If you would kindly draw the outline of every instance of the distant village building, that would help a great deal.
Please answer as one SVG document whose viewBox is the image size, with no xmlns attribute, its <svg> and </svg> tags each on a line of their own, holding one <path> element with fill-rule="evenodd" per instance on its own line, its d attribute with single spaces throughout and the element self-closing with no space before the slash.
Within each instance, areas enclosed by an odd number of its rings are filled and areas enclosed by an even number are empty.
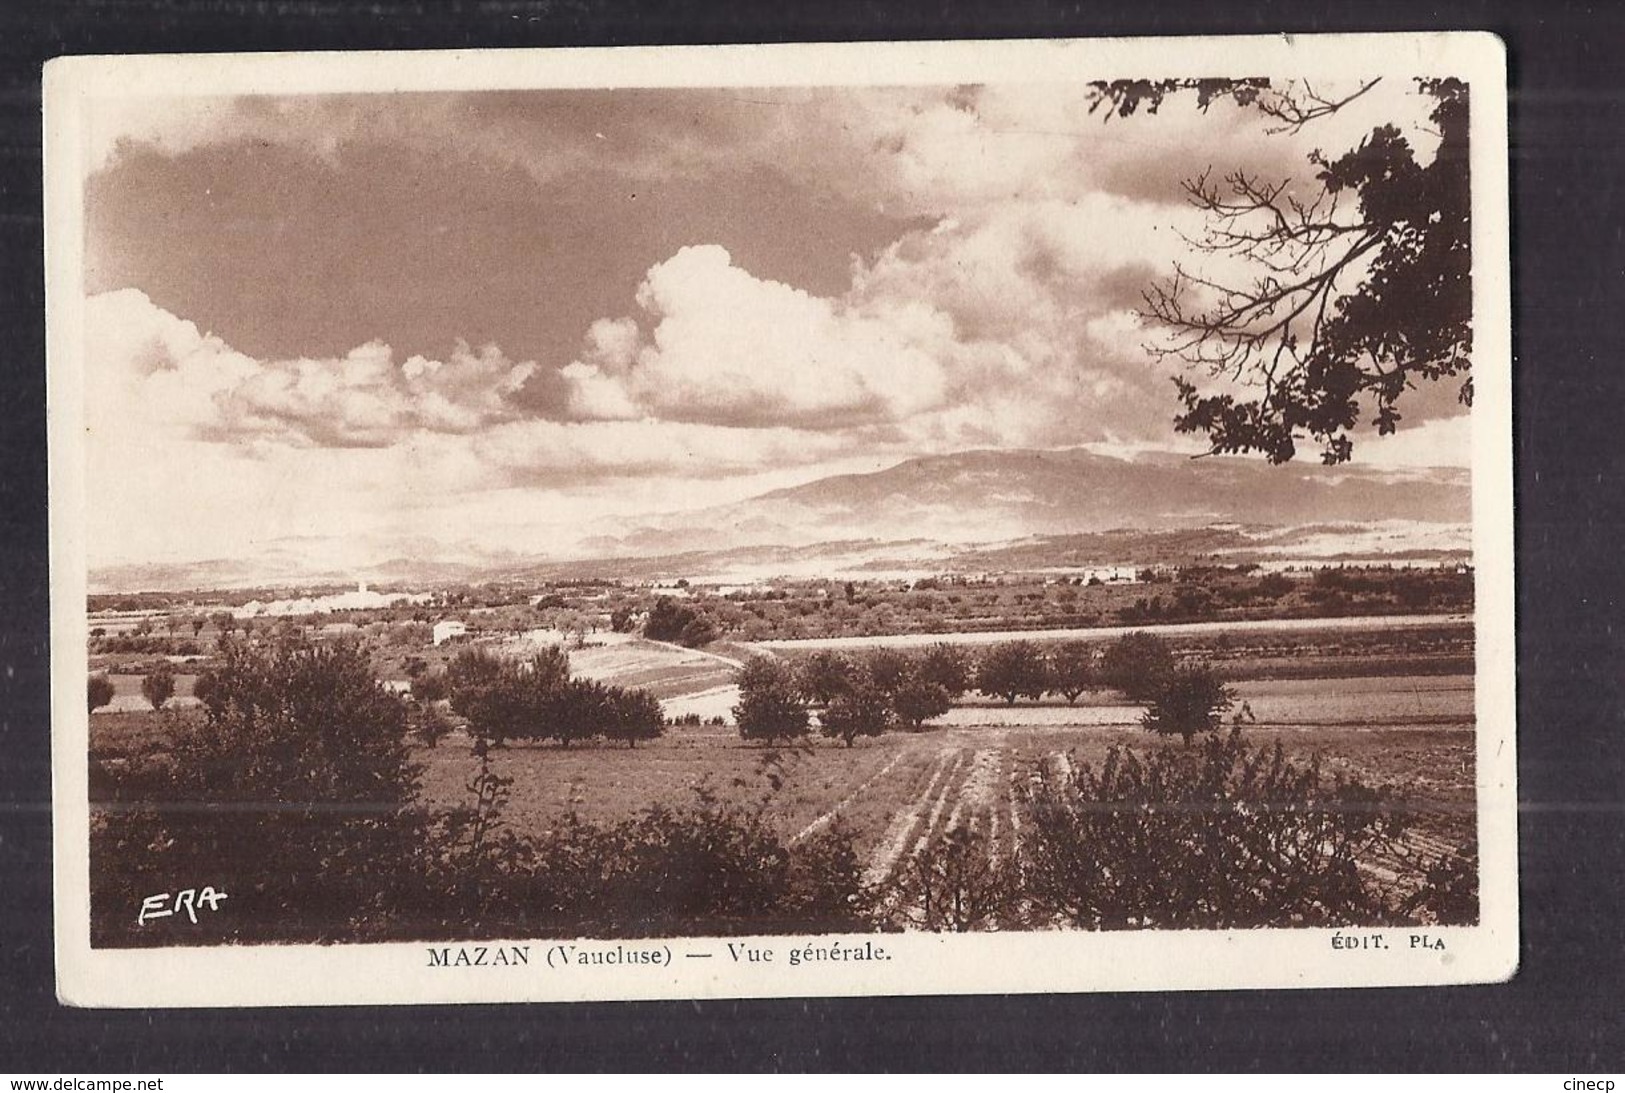
<svg viewBox="0 0 1625 1093">
<path fill-rule="evenodd" d="M 455 620 L 442 620 L 433 626 L 433 645 L 438 646 L 448 641 L 467 636 L 467 627 L 464 622 Z"/>
</svg>

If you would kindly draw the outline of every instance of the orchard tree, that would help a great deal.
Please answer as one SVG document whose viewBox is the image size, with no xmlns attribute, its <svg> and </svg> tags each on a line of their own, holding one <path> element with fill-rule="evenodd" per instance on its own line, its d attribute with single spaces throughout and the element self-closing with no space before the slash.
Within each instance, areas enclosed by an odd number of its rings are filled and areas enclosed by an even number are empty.
<svg viewBox="0 0 1625 1093">
<path fill-rule="evenodd" d="M 1206 219 L 1206 230 L 1190 241 L 1197 252 L 1229 272 L 1217 273 L 1182 263 L 1145 291 L 1143 318 L 1161 333 L 1146 349 L 1206 375 L 1208 383 L 1175 376 L 1182 412 L 1174 419 L 1178 431 L 1205 435 L 1214 453 L 1260 452 L 1276 464 L 1294 458 L 1300 438 L 1317 443 L 1323 463 L 1346 462 L 1354 449 L 1349 432 L 1364 419 L 1386 435 L 1398 426 L 1400 397 L 1419 383 L 1460 377 L 1459 399 L 1471 405 L 1472 304 L 1468 86 L 1455 78 L 1416 80 L 1414 92 L 1430 100 L 1429 127 L 1438 147 L 1425 162 L 1398 124 L 1379 125 L 1342 154 L 1309 153 L 1305 184 L 1237 168 L 1216 179 L 1210 169 L 1182 182 L 1187 199 Z M 1193 92 L 1201 111 L 1224 97 L 1261 113 L 1270 132 L 1296 134 L 1373 90 L 1378 78 L 1328 95 L 1305 80 L 1277 83 L 1255 78 L 1096 81 L 1092 108 L 1109 118 L 1157 112 L 1167 98 Z"/>
<path fill-rule="evenodd" d="M 919 673 L 922 679 L 940 686 L 947 694 L 950 700 L 956 700 L 973 687 L 973 667 L 969 658 L 961 647 L 938 642 L 927 649 L 919 662 Z"/>
<path fill-rule="evenodd" d="M 575 740 L 611 735 L 616 727 L 615 697 L 608 686 L 595 680 L 583 679 L 567 679 L 545 699 L 546 711 L 533 730 L 536 736 L 557 739 L 562 747 L 569 748 Z"/>
<path fill-rule="evenodd" d="M 88 676 L 88 711 L 92 713 L 99 708 L 109 705 L 114 698 L 115 690 L 113 683 L 105 674 L 98 673 Z"/>
<path fill-rule="evenodd" d="M 1064 696 L 1072 705 L 1080 695 L 1094 684 L 1096 678 L 1095 657 L 1092 648 L 1083 642 L 1069 641 L 1058 644 L 1051 650 L 1049 658 L 1050 680 L 1050 689 Z"/>
<path fill-rule="evenodd" d="M 1174 669 L 1174 660 L 1171 649 L 1161 637 L 1141 631 L 1136 631 L 1124 635 L 1110 645 L 1102 657 L 1099 672 L 1100 681 L 1135 702 L 1150 700 Z"/>
<path fill-rule="evenodd" d="M 612 703 L 614 716 L 611 737 L 626 741 L 629 748 L 635 748 L 638 741 L 657 739 L 664 733 L 665 721 L 659 701 L 648 691 L 635 688 L 613 688 Z"/>
<path fill-rule="evenodd" d="M 447 671 L 442 670 L 433 672 L 422 672 L 412 680 L 410 689 L 413 698 L 425 706 L 435 704 L 447 697 L 449 690 Z"/>
<path fill-rule="evenodd" d="M 174 694 L 176 683 L 173 670 L 167 659 L 154 664 L 143 678 L 141 686 L 142 694 L 151 705 L 155 711 L 160 710 Z"/>
<path fill-rule="evenodd" d="M 732 710 L 741 735 L 744 739 L 774 741 L 804 736 L 809 731 L 809 714 L 803 703 L 794 670 L 783 661 L 756 655 L 745 661 L 738 674 L 740 701 Z"/>
<path fill-rule="evenodd" d="M 916 674 L 916 664 L 909 654 L 901 650 L 883 647 L 871 650 L 863 660 L 862 671 L 868 682 L 889 700 Z"/>
<path fill-rule="evenodd" d="M 231 637 L 237 628 L 237 620 L 231 612 L 222 610 L 212 613 L 209 618 L 215 629 L 217 643 Z"/>
<path fill-rule="evenodd" d="M 952 707 L 952 700 L 947 690 L 940 684 L 926 678 L 921 673 L 912 674 L 891 697 L 891 706 L 897 717 L 913 731 L 919 731 L 925 722 L 948 712 Z"/>
<path fill-rule="evenodd" d="M 1012 706 L 1018 697 L 1041 698 L 1048 686 L 1048 676 L 1042 650 L 1032 641 L 1019 640 L 995 645 L 983 654 L 978 664 L 976 675 L 976 689 L 985 695 L 1001 697 Z"/>
<path fill-rule="evenodd" d="M 856 670 L 853 664 L 838 652 L 827 650 L 817 650 L 801 663 L 797 672 L 798 684 L 802 695 L 809 701 L 818 706 L 826 706 L 850 687 Z"/>
<path fill-rule="evenodd" d="M 667 595 L 658 598 L 645 623 L 644 636 L 652 640 L 674 642 L 690 647 L 698 647 L 715 640 L 720 634 L 713 622 L 690 606 L 680 603 Z"/>
<path fill-rule="evenodd" d="M 512 738 L 544 739 L 558 735 L 559 696 L 569 681 L 569 657 L 553 645 L 524 661 L 514 662 L 477 647 L 461 651 L 447 668 L 447 689 L 453 711 L 466 718 L 477 738 L 497 746 Z"/>
<path fill-rule="evenodd" d="M 841 739 L 848 748 L 852 747 L 856 738 L 881 735 L 893 726 L 892 698 L 873 679 L 865 678 L 852 687 L 838 695 L 820 715 L 820 727 L 824 736 Z"/>
<path fill-rule="evenodd" d="M 1233 706 L 1234 694 L 1212 668 L 1204 664 L 1189 664 L 1176 667 L 1160 684 L 1141 720 L 1142 727 L 1152 732 L 1167 735 L 1178 734 L 1187 746 L 1197 734 L 1217 731 L 1220 727 L 1223 714 Z"/>
</svg>

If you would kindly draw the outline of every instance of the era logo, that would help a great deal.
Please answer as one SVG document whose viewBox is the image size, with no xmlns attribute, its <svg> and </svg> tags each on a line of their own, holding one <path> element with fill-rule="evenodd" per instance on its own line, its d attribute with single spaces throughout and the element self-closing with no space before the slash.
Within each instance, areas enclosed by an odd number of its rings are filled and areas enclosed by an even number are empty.
<svg viewBox="0 0 1625 1093">
<path fill-rule="evenodd" d="M 201 890 L 190 888 L 176 892 L 172 901 L 168 892 L 155 894 L 144 898 L 138 916 L 138 925 L 144 925 L 147 920 L 171 916 L 184 910 L 192 923 L 197 923 L 197 909 L 200 905 L 211 911 L 219 911 L 219 901 L 228 898 L 227 893 L 206 885 Z"/>
</svg>

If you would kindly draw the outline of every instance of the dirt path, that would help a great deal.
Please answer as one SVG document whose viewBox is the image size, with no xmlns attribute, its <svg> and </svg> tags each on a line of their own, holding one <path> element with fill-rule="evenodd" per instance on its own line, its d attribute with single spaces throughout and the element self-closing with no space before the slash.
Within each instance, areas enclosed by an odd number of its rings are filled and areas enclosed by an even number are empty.
<svg viewBox="0 0 1625 1093">
<path fill-rule="evenodd" d="M 687 647 L 674 643 L 643 638 L 642 641 L 651 645 L 663 647 L 683 654 L 700 656 L 720 662 L 736 669 L 742 668 L 743 664 L 741 660 L 703 649 Z"/>
</svg>

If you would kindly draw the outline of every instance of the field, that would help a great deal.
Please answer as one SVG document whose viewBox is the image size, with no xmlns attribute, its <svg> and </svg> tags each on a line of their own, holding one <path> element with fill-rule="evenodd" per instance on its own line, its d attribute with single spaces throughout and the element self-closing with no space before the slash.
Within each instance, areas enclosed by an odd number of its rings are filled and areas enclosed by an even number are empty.
<svg viewBox="0 0 1625 1093">
<path fill-rule="evenodd" d="M 883 882 L 909 856 L 951 829 L 974 824 L 990 837 L 997 855 L 1020 855 L 1023 787 L 1043 770 L 1067 770 L 1083 763 L 1099 764 L 1114 743 L 1142 749 L 1153 743 L 1142 730 L 1122 723 L 1078 723 L 1114 707 L 1069 711 L 1067 707 L 1029 706 L 1006 710 L 960 707 L 941 728 L 863 740 L 850 750 L 832 742 L 773 749 L 743 742 L 729 729 L 711 726 L 673 730 L 663 739 L 635 749 L 526 746 L 507 748 L 492 761 L 495 772 L 515 778 L 506 821 L 525 831 L 544 832 L 571 811 L 588 820 L 617 820 L 654 803 L 689 803 L 700 788 L 761 812 L 791 845 L 839 817 L 853 831 L 871 883 Z M 1292 756 L 1320 753 L 1326 775 L 1346 774 L 1399 787 L 1420 818 L 1412 838 L 1415 848 L 1435 853 L 1472 836 L 1474 737 L 1470 721 L 1450 725 L 1368 724 L 1351 717 L 1313 729 L 1255 726 L 1246 732 L 1251 743 L 1269 746 L 1279 740 Z M 423 753 L 425 798 L 443 806 L 460 803 L 475 764 L 455 737 Z M 1276 696 L 1277 710 L 1290 709 L 1290 698 Z M 769 775 L 779 779 L 781 789 L 770 789 Z M 1404 700 L 1390 692 L 1390 709 Z"/>
<path fill-rule="evenodd" d="M 512 746 L 493 758 L 495 772 L 514 778 L 506 821 L 522 831 L 545 832 L 571 812 L 591 821 L 617 820 L 656 803 L 683 804 L 702 791 L 760 812 L 791 845 L 837 819 L 854 831 L 870 883 L 884 882 L 911 856 L 954 828 L 973 826 L 990 837 L 993 855 L 1020 860 L 1023 788 L 1040 773 L 1099 763 L 1113 744 L 1143 749 L 1157 745 L 1138 725 L 1143 706 L 1125 704 L 1109 692 L 1088 692 L 1073 706 L 1056 699 L 1011 705 L 970 695 L 922 733 L 892 733 L 846 748 L 828 739 L 774 749 L 741 741 L 731 726 L 731 708 L 739 699 L 728 666 L 690 651 L 627 641 L 573 655 L 572 664 L 595 678 L 660 686 L 668 717 L 688 713 L 725 719 L 726 725 L 680 726 L 633 751 L 617 747 Z M 1277 740 L 1296 759 L 1320 756 L 1324 773 L 1392 786 L 1418 815 L 1408 850 L 1434 856 L 1471 838 L 1474 795 L 1474 695 L 1471 675 L 1350 675 L 1346 664 L 1329 678 L 1267 678 L 1236 681 L 1236 710 L 1250 743 L 1271 747 Z M 459 803 L 474 766 L 464 739 L 455 735 L 419 757 L 425 765 L 424 796 L 439 806 Z M 1371 863 L 1371 868 L 1403 871 L 1403 862 Z"/>
<path fill-rule="evenodd" d="M 1044 776 L 1100 763 L 1114 744 L 1145 751 L 1165 745 L 1138 726 L 1142 710 L 1108 691 L 1086 692 L 1074 706 L 1056 698 L 1010 704 L 969 694 L 923 730 L 861 739 L 851 748 L 821 737 L 776 748 L 741 740 L 732 724 L 739 658 L 756 652 L 795 659 L 815 643 L 695 650 L 625 635 L 599 633 L 569 652 L 573 672 L 601 681 L 653 691 L 670 719 L 698 713 L 702 723 L 673 724 L 662 738 L 631 748 L 611 743 L 514 743 L 491 752 L 492 772 L 513 779 L 501 821 L 522 834 L 547 834 L 572 813 L 586 821 L 614 823 L 655 805 L 691 805 L 705 795 L 755 812 L 792 848 L 836 822 L 852 833 L 867 884 L 882 885 L 948 833 L 967 828 L 985 837 L 990 860 L 1022 866 L 1028 786 Z M 1161 628 L 1177 645 L 1225 663 L 1237 700 L 1232 713 L 1252 746 L 1281 744 L 1293 759 L 1319 758 L 1325 777 L 1347 776 L 1391 788 L 1415 816 L 1405 842 L 1360 865 L 1402 887 L 1421 883 L 1420 863 L 1471 841 L 1474 831 L 1474 678 L 1459 669 L 1472 658 L 1470 623 L 1433 619 L 1324 620 L 1215 629 L 1198 623 Z M 166 749 L 178 719 L 198 716 L 185 708 L 154 714 L 139 696 L 139 677 L 119 674 L 113 706 L 92 718 L 91 759 L 115 769 Z M 435 809 L 466 805 L 477 764 L 467 734 L 458 728 L 433 747 L 417 746 L 422 803 Z M 508 653 L 521 654 L 554 636 L 535 632 L 498 639 Z M 193 678 L 181 675 L 177 696 L 189 696 Z M 990 635 L 965 635 L 966 644 L 982 644 Z M 847 648 L 853 639 L 816 643 Z M 1394 674 L 1414 662 L 1417 672 Z"/>
</svg>

